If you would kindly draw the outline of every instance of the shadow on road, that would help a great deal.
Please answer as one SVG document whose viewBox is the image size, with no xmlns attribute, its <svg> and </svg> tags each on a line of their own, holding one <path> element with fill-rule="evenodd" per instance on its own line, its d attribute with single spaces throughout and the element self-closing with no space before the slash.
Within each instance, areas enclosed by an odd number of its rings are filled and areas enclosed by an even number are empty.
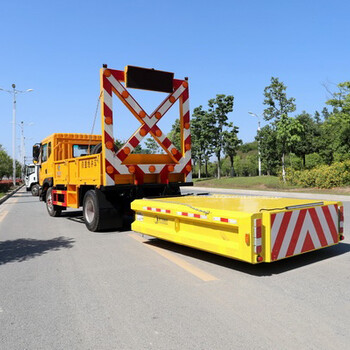
<svg viewBox="0 0 350 350">
<path fill-rule="evenodd" d="M 73 247 L 74 240 L 70 238 L 62 237 L 58 237 L 53 239 L 47 240 L 25 239 L 10 240 L 4 241 L 0 241 L 0 265 L 12 262 L 22 262 L 45 254 L 49 251 L 57 251 L 63 248 L 69 248 Z"/>
<path fill-rule="evenodd" d="M 350 244 L 346 243 L 341 243 L 337 245 L 319 250 L 300 255 L 286 259 L 271 263 L 253 265 L 214 254 L 183 246 L 173 243 L 156 239 L 152 239 L 144 243 L 147 244 L 171 251 L 197 259 L 208 262 L 245 273 L 260 277 L 283 273 L 292 270 L 296 269 L 350 252 Z"/>
</svg>

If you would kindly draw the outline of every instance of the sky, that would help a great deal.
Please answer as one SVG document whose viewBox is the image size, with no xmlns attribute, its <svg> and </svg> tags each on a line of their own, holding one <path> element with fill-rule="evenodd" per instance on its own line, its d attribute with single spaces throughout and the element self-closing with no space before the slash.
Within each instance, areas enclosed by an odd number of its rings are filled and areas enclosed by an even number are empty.
<svg viewBox="0 0 350 350">
<path fill-rule="evenodd" d="M 219 94 L 234 95 L 234 110 L 228 117 L 239 129 L 239 137 L 245 142 L 254 141 L 258 120 L 247 113 L 251 111 L 261 116 L 263 112 L 264 88 L 270 84 L 271 77 L 278 77 L 287 87 L 287 96 L 296 98 L 296 113 L 321 111 L 329 97 L 324 85 L 333 91 L 338 83 L 349 80 L 350 32 L 349 25 L 350 2 L 337 0 L 329 1 L 277 1 L 273 0 L 257 1 L 204 1 L 87 1 L 6 1 L 2 0 L 0 10 L 0 87 L 9 90 L 14 82 L 19 90 L 34 89 L 34 91 L 17 95 L 17 123 L 23 122 L 27 158 L 31 155 L 32 145 L 55 132 L 91 133 L 99 92 L 99 71 L 103 63 L 114 69 L 123 70 L 126 64 L 174 72 L 176 78 L 189 77 L 191 111 L 200 104 L 206 109 L 208 100 Z M 12 95 L 0 90 L 0 143 L 12 156 Z M 140 124 L 118 100 L 114 97 L 114 134 L 120 139 L 127 139 Z M 162 93 L 129 90 L 147 112 L 152 112 L 165 97 Z M 163 132 L 168 132 L 179 112 L 175 105 L 159 123 Z M 17 125 L 16 151 L 19 158 L 20 128 Z M 98 114 L 94 133 L 100 133 L 100 116 Z"/>
</svg>

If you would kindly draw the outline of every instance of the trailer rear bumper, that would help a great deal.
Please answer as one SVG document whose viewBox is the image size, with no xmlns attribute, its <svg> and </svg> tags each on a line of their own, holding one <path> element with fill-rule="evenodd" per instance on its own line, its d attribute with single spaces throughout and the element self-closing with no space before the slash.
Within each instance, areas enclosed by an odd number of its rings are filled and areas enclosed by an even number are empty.
<svg viewBox="0 0 350 350">
<path fill-rule="evenodd" d="M 130 206 L 135 212 L 135 220 L 132 226 L 133 230 L 144 234 L 250 263 L 271 262 L 330 246 L 339 243 L 342 237 L 343 217 L 342 203 L 338 202 L 327 202 L 317 203 L 304 200 L 260 198 L 245 198 L 221 196 L 187 196 L 181 197 L 158 199 L 147 199 L 135 200 Z"/>
</svg>

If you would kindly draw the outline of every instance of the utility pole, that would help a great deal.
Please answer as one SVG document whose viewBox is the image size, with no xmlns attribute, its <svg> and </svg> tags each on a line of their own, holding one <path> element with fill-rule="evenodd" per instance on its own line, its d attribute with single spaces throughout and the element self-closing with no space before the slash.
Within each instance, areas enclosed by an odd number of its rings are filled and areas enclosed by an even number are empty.
<svg viewBox="0 0 350 350">
<path fill-rule="evenodd" d="M 23 93 L 33 91 L 33 89 L 28 89 L 24 91 L 16 90 L 16 85 L 12 83 L 12 89 L 14 90 L 7 90 L 0 88 L 0 90 L 13 94 L 13 109 L 12 122 L 13 126 L 12 131 L 12 146 L 13 166 L 13 184 L 15 187 L 16 183 L 16 95 L 19 93 Z"/>
<path fill-rule="evenodd" d="M 258 137 L 258 166 L 259 176 L 261 176 L 261 159 L 260 144 L 260 140 Z M 260 120 L 259 116 L 252 112 L 247 112 L 251 115 L 258 118 L 258 124 L 257 133 L 259 136 L 260 129 L 261 131 L 260 124 Z"/>
</svg>

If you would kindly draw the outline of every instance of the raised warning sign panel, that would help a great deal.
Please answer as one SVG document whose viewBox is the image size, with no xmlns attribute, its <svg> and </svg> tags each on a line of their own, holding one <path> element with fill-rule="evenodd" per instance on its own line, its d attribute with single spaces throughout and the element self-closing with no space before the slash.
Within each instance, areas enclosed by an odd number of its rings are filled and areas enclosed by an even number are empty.
<svg viewBox="0 0 350 350">
<path fill-rule="evenodd" d="M 132 66 L 126 66 L 125 73 L 125 81 L 126 87 L 160 92 L 173 93 L 173 85 L 174 73 L 138 67 Z"/>
</svg>

